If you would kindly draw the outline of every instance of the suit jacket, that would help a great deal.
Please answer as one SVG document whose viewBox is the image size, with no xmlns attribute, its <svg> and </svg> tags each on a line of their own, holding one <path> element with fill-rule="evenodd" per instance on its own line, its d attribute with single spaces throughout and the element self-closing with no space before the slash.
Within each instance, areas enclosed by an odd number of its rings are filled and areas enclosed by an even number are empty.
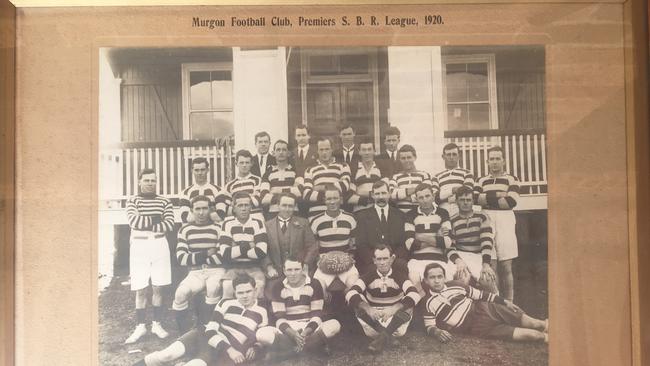
<svg viewBox="0 0 650 366">
<path fill-rule="evenodd" d="M 400 210 L 388 205 L 387 225 L 381 225 L 380 219 L 374 206 L 369 208 L 361 210 L 356 213 L 357 227 L 355 241 L 357 246 L 356 259 L 356 264 L 358 269 L 361 274 L 366 273 L 375 268 L 373 261 L 374 248 L 380 244 L 384 244 L 391 247 L 396 255 L 397 259 L 394 265 L 405 268 L 408 257 L 408 253 L 404 245 L 406 239 L 404 229 L 405 216 Z"/>
<path fill-rule="evenodd" d="M 258 154 L 255 154 L 251 160 L 251 164 L 252 164 L 250 172 L 254 175 L 259 176 L 257 177 L 262 177 L 262 175 L 260 169 L 260 158 Z M 265 164 L 266 165 L 266 169 L 269 170 L 271 166 L 275 165 L 276 163 L 275 157 L 269 154 L 268 153 L 267 158 Z"/>
<path fill-rule="evenodd" d="M 346 163 L 349 165 L 352 179 L 356 176 L 356 173 L 358 169 L 358 165 L 360 160 L 360 157 L 357 144 L 355 145 L 353 154 L 350 163 L 345 162 L 345 157 L 343 149 L 336 150 L 333 155 L 338 163 Z"/>
<path fill-rule="evenodd" d="M 309 145 L 306 153 L 303 159 L 301 161 L 299 154 L 298 147 L 296 147 L 292 150 L 291 161 L 291 165 L 293 166 L 297 176 L 303 177 L 306 169 L 316 164 L 317 160 L 317 153 L 316 149 L 313 145 Z"/>
<path fill-rule="evenodd" d="M 274 266 L 278 273 L 282 273 L 284 261 L 287 257 L 295 257 L 303 261 L 310 266 L 310 270 L 314 268 L 316 259 L 318 252 L 318 246 L 307 219 L 297 216 L 293 216 L 289 222 L 287 229 L 289 240 L 285 253 L 282 252 L 280 244 L 281 225 L 277 217 L 271 219 L 266 222 L 266 227 L 268 238 L 268 247 L 267 256 L 263 259 L 264 268 L 270 264 Z"/>
<path fill-rule="evenodd" d="M 396 173 L 401 170 L 401 162 L 397 159 L 394 160 L 390 158 L 390 156 L 386 150 L 383 150 L 380 154 L 376 156 L 376 161 L 383 166 L 384 170 L 383 171 L 389 179 Z"/>
</svg>

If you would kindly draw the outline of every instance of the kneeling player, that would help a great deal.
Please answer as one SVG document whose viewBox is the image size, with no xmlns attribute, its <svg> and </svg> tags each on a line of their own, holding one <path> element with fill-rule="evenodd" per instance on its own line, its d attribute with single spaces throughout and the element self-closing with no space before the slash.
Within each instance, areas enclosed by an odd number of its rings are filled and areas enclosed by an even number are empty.
<svg viewBox="0 0 650 366">
<path fill-rule="evenodd" d="M 179 359 L 187 354 L 195 357 L 184 366 L 205 366 L 216 363 L 219 359 L 219 365 L 241 364 L 255 359 L 261 346 L 256 343 L 255 334 L 259 328 L 268 325 L 268 318 L 266 310 L 257 304 L 256 299 L 255 280 L 247 275 L 241 275 L 232 280 L 236 299 L 227 299 L 220 301 L 215 310 L 212 320 L 205 327 L 205 331 L 196 328 L 186 333 L 168 347 L 160 351 L 151 353 L 133 366 L 140 366 L 144 365 L 151 366 L 164 365 Z"/>
<path fill-rule="evenodd" d="M 374 248 L 373 261 L 378 270 L 365 274 L 359 279 L 346 295 L 349 305 L 353 308 L 365 334 L 373 339 L 368 348 L 372 352 L 381 352 L 389 340 L 393 344 L 398 342 L 392 337 L 400 337 L 404 335 L 412 318 L 413 309 L 421 298 L 417 290 L 409 279 L 407 274 L 400 272 L 397 267 L 393 267 L 395 256 L 389 246 L 381 245 Z"/>
<path fill-rule="evenodd" d="M 482 337 L 519 341 L 548 341 L 547 321 L 535 319 L 527 315 L 517 306 L 510 301 L 497 295 L 466 286 L 459 282 L 453 282 L 445 283 L 446 276 L 444 267 L 437 263 L 430 263 L 425 269 L 425 283 L 428 287 L 425 302 L 424 322 L 426 327 L 427 334 L 436 338 L 443 343 L 452 339 L 449 331 L 469 334 Z"/>
<path fill-rule="evenodd" d="M 303 263 L 297 260 L 287 259 L 284 263 L 285 280 L 281 282 L 276 282 L 272 292 L 271 306 L 273 314 L 277 320 L 276 327 L 269 327 L 261 328 L 257 333 L 258 343 L 271 346 L 268 359 L 282 359 L 303 351 L 321 351 L 326 354 L 330 354 L 327 341 L 338 333 L 341 327 L 339 322 L 334 319 L 323 322 L 321 317 L 324 304 L 323 291 L 319 282 L 308 277 L 303 268 Z"/>
<path fill-rule="evenodd" d="M 219 300 L 221 289 L 221 280 L 225 273 L 217 256 L 218 250 L 219 228 L 210 218 L 210 200 L 207 196 L 198 195 L 191 199 L 190 205 L 194 221 L 183 225 L 179 231 L 176 253 L 177 259 L 180 265 L 189 267 L 189 272 L 185 279 L 181 281 L 176 290 L 172 307 L 175 311 L 180 332 L 183 333 L 189 330 L 188 314 L 189 302 L 194 296 L 202 291 L 206 290 L 205 303 L 201 307 L 199 314 L 199 324 L 203 324 L 208 321 L 209 317 Z"/>
</svg>

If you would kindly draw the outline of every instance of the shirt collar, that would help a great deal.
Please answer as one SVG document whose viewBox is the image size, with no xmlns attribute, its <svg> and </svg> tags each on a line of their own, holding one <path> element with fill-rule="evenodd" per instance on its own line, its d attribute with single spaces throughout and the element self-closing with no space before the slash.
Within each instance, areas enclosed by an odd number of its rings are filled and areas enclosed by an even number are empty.
<svg viewBox="0 0 650 366">
<path fill-rule="evenodd" d="M 349 153 L 352 152 L 354 152 L 355 146 L 354 144 L 349 147 L 350 148 L 343 147 L 343 151 L 344 150 Z"/>
<path fill-rule="evenodd" d="M 387 219 L 388 217 L 388 205 L 387 205 L 384 207 L 380 207 L 376 204 L 375 203 L 374 207 L 378 215 L 378 217 L 381 217 L 381 210 L 384 209 L 384 213 Z"/>
<path fill-rule="evenodd" d="M 378 271 L 380 270 L 376 270 L 376 271 L 380 278 L 386 278 L 391 276 L 393 272 L 392 267 L 388 270 L 390 271 L 385 275 L 384 275 L 380 272 Z"/>
<path fill-rule="evenodd" d="M 309 276 L 305 275 L 305 281 L 304 285 L 308 285 L 311 284 L 311 278 Z M 284 286 L 288 288 L 293 288 L 288 283 L 288 279 L 286 278 L 282 281 Z"/>
<path fill-rule="evenodd" d="M 423 215 L 432 215 L 436 214 L 437 208 L 437 207 L 434 202 L 433 211 L 429 214 L 427 214 L 422 211 L 420 206 L 419 205 L 417 209 L 418 213 L 418 214 Z"/>
<path fill-rule="evenodd" d="M 285 219 L 281 218 L 283 217 L 277 216 L 278 220 L 285 223 L 289 223 L 291 220 L 291 218 Z"/>
</svg>

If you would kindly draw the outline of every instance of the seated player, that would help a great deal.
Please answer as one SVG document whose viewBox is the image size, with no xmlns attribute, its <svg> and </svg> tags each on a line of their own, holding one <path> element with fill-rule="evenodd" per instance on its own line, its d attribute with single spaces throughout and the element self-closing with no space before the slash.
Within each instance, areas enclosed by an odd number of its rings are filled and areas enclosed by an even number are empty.
<svg viewBox="0 0 650 366">
<path fill-rule="evenodd" d="M 425 283 L 427 287 L 427 295 L 424 300 L 425 307 L 424 320 L 427 334 L 444 343 L 452 339 L 451 332 L 464 333 L 480 337 L 519 341 L 548 341 L 548 321 L 535 319 L 527 315 L 517 306 L 510 301 L 497 295 L 479 290 L 454 281 L 445 284 L 446 275 L 444 267 L 437 263 L 430 263 L 425 269 Z"/>
<path fill-rule="evenodd" d="M 257 333 L 257 340 L 262 344 L 270 347 L 267 359 L 272 360 L 283 359 L 304 351 L 320 351 L 326 355 L 330 354 L 327 340 L 339 333 L 341 326 L 339 322 L 334 319 L 323 321 L 322 314 L 324 303 L 323 292 L 319 282 L 311 279 L 307 274 L 301 261 L 292 259 L 285 259 L 283 271 L 286 279 L 276 283 L 272 290 L 271 308 L 276 320 L 276 327 L 269 327 L 261 328 Z"/>
<path fill-rule="evenodd" d="M 455 251 L 451 252 L 449 260 L 456 265 L 456 273 L 453 277 L 468 286 L 471 280 L 482 289 L 498 294 L 496 274 L 491 266 L 494 234 L 487 214 L 473 211 L 473 189 L 461 185 L 455 192 L 455 200 L 459 212 L 450 219 L 451 225 L 450 237 L 454 243 Z"/>
<path fill-rule="evenodd" d="M 453 255 L 452 241 L 448 234 L 451 228 L 447 211 L 436 206 L 434 202 L 434 194 L 432 188 L 427 184 L 421 183 L 415 189 L 415 195 L 418 202 L 418 207 L 410 211 L 406 216 L 404 227 L 406 239 L 405 243 L 406 249 L 410 254 L 408 265 L 409 277 L 422 297 L 424 292 L 421 285 L 424 269 L 429 263 L 436 262 L 446 267 L 450 281 L 456 269 L 453 264 L 448 263 L 447 255 Z"/>
<path fill-rule="evenodd" d="M 377 270 L 364 274 L 346 294 L 346 298 L 350 306 L 354 309 L 358 320 L 362 327 L 365 334 L 373 339 L 368 348 L 372 352 L 381 352 L 388 341 L 392 344 L 397 343 L 393 337 L 401 337 L 405 334 L 411 320 L 414 308 L 421 298 L 418 292 L 406 274 L 400 271 L 393 263 L 396 257 L 389 246 L 381 245 L 375 247 L 373 260 Z"/>
<path fill-rule="evenodd" d="M 233 289 L 231 283 L 232 279 L 241 274 L 247 274 L 255 279 L 258 299 L 264 296 L 265 275 L 262 269 L 262 260 L 267 256 L 268 244 L 268 238 L 263 221 L 251 215 L 252 203 L 250 195 L 245 192 L 238 192 L 233 195 L 233 216 L 224 220 L 219 241 L 219 255 L 226 270 L 223 279 L 223 298 L 232 298 Z"/>
<path fill-rule="evenodd" d="M 268 325 L 268 318 L 266 310 L 257 304 L 255 293 L 255 280 L 249 276 L 244 274 L 236 277 L 233 281 L 236 299 L 227 299 L 221 300 L 215 309 L 212 320 L 205 326 L 205 330 L 199 328 L 195 328 L 186 333 L 165 349 L 151 353 L 138 362 L 133 366 L 153 366 L 164 365 L 177 360 L 186 355 L 194 358 L 185 364 L 185 366 L 229 365 L 246 363 L 255 359 L 259 353 L 260 345 L 256 343 L 255 335 L 258 329 Z"/>
</svg>

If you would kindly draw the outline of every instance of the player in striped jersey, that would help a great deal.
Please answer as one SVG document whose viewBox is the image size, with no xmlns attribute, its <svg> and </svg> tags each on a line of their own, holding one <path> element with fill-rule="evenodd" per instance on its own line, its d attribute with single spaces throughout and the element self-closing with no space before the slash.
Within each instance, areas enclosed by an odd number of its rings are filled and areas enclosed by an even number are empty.
<svg viewBox="0 0 650 366">
<path fill-rule="evenodd" d="M 451 227 L 447 211 L 435 206 L 432 187 L 422 182 L 415 189 L 415 195 L 419 205 L 407 213 L 404 226 L 406 240 L 405 242 L 406 250 L 411 254 L 407 265 L 409 272 L 409 278 L 422 296 L 424 292 L 421 284 L 424 269 L 429 263 L 436 262 L 446 267 L 450 276 L 455 272 L 455 267 L 447 261 L 448 255 L 453 255 L 452 241 L 449 235 Z"/>
<path fill-rule="evenodd" d="M 264 221 L 260 204 L 259 193 L 259 189 L 261 182 L 261 178 L 250 173 L 252 156 L 250 152 L 242 149 L 236 152 L 236 163 L 238 172 L 237 176 L 225 185 L 225 190 L 232 196 L 239 192 L 245 192 L 250 196 L 252 205 L 251 210 L 251 215 L 260 220 Z"/>
<path fill-rule="evenodd" d="M 304 351 L 313 351 L 320 350 L 329 355 L 327 340 L 339 333 L 341 326 L 337 320 L 331 319 L 323 322 L 322 315 L 324 304 L 324 295 L 320 283 L 311 279 L 305 272 L 302 261 L 289 258 L 285 260 L 283 267 L 285 280 L 276 282 L 272 290 L 271 307 L 276 320 L 276 327 L 267 327 L 260 329 L 257 333 L 257 338 L 260 343 L 271 347 L 267 360 L 282 359 Z"/>
<path fill-rule="evenodd" d="M 355 238 L 354 233 L 357 224 L 354 216 L 340 209 L 342 201 L 341 193 L 336 187 L 329 187 L 325 192 L 325 199 L 327 210 L 314 218 L 311 222 L 311 227 L 318 244 L 320 256 L 336 251 L 348 253 L 352 257 L 355 249 Z M 324 273 L 319 267 L 314 274 L 314 278 L 320 282 L 326 294 L 330 286 L 337 279 L 345 285 L 345 288 L 349 288 L 355 283 L 359 276 L 357 268 L 353 266 L 344 272 L 337 274 L 332 274 Z"/>
<path fill-rule="evenodd" d="M 488 149 L 488 162 L 489 175 L 480 178 L 474 188 L 476 202 L 483 207 L 483 211 L 489 216 L 492 223 L 495 235 L 494 242 L 497 263 L 497 272 L 500 283 L 501 294 L 511 301 L 514 297 L 514 283 L 512 269 L 512 260 L 518 257 L 518 245 L 515 231 L 516 221 L 513 209 L 517 204 L 519 199 L 519 182 L 517 178 L 505 172 L 504 150 L 498 146 Z"/>
<path fill-rule="evenodd" d="M 373 254 L 373 261 L 377 269 L 367 273 L 358 279 L 346 295 L 346 299 L 355 312 L 358 320 L 362 327 L 365 334 L 373 339 L 369 346 L 370 352 L 381 352 L 388 341 L 394 340 L 392 337 L 402 337 L 406 332 L 412 318 L 413 309 L 421 298 L 417 290 L 406 274 L 398 270 L 393 264 L 396 257 L 392 250 L 389 246 L 381 245 L 375 248 Z"/>
<path fill-rule="evenodd" d="M 181 281 L 176 290 L 172 307 L 175 311 L 179 328 L 182 334 L 189 329 L 188 318 L 189 300 L 195 295 L 206 290 L 205 302 L 200 304 L 200 309 L 198 319 L 207 319 L 206 314 L 210 315 L 218 302 L 221 289 L 221 280 L 225 272 L 218 257 L 218 242 L 220 228 L 209 218 L 211 201 L 208 197 L 199 195 L 192 198 L 191 203 L 194 222 L 184 224 L 178 232 L 178 243 L 176 249 L 177 260 L 180 265 L 188 267 L 189 271 L 185 279 Z"/>
<path fill-rule="evenodd" d="M 317 142 L 318 156 L 318 160 L 317 164 L 307 169 L 304 174 L 303 193 L 303 199 L 309 203 L 309 218 L 311 219 L 326 210 L 325 204 L 324 193 L 327 187 L 333 186 L 338 188 L 345 197 L 350 187 L 350 181 L 351 177 L 350 168 L 344 163 L 336 163 L 332 157 L 332 148 L 331 141 L 327 138 L 322 138 Z"/>
<path fill-rule="evenodd" d="M 369 207 L 372 207 L 373 203 L 371 195 L 373 183 L 383 179 L 388 183 L 388 179 L 383 178 L 383 172 L 374 160 L 375 151 L 373 142 L 368 138 L 359 143 L 359 150 L 360 160 L 358 163 L 358 168 L 350 186 L 349 197 L 347 200 L 348 205 L 352 206 L 352 211 L 356 212 Z"/>
<path fill-rule="evenodd" d="M 448 211 L 450 217 L 455 215 L 458 211 L 458 207 L 455 201 L 455 191 L 460 187 L 467 187 L 472 190 L 474 186 L 474 177 L 471 171 L 459 167 L 459 157 L 460 159 L 459 147 L 453 143 L 444 145 L 442 157 L 444 161 L 446 169 L 436 174 L 434 179 L 438 181 L 439 187 L 439 191 L 438 200 L 440 207 Z"/>
<path fill-rule="evenodd" d="M 167 199 L 156 194 L 156 172 L 152 169 L 143 169 L 139 174 L 139 193 L 127 202 L 126 210 L 127 220 L 131 230 L 130 241 L 130 264 L 131 290 L 135 291 L 136 327 L 133 333 L 124 342 L 128 344 L 134 343 L 148 332 L 145 323 L 146 318 L 147 290 L 151 280 L 152 292 L 152 301 L 154 317 L 150 330 L 160 338 L 165 338 L 169 335 L 162 327 L 160 323 L 162 316 L 162 298 L 161 287 L 171 284 L 171 270 L 170 251 L 166 237 L 166 233 L 174 230 L 174 216 L 172 203 Z"/>
<path fill-rule="evenodd" d="M 186 355 L 193 357 L 185 366 L 199 366 L 233 364 L 240 364 L 252 361 L 260 354 L 261 345 L 256 340 L 256 333 L 260 328 L 268 325 L 268 316 L 266 310 L 257 304 L 255 294 L 255 281 L 249 275 L 239 275 L 233 281 L 235 292 L 235 299 L 227 299 L 221 300 L 215 309 L 212 320 L 206 325 L 204 331 L 201 327 L 193 329 L 183 335 L 179 339 L 163 350 L 151 353 L 133 366 L 159 366 L 166 365 L 177 360 Z"/>
<path fill-rule="evenodd" d="M 263 221 L 251 216 L 251 197 L 245 192 L 238 192 L 233 195 L 233 216 L 226 219 L 222 224 L 222 229 L 219 241 L 219 255 L 226 270 L 223 280 L 223 298 L 232 298 L 232 287 L 231 282 L 236 275 L 247 274 L 255 279 L 258 298 L 262 297 L 264 292 L 265 276 L 262 268 L 262 261 L 268 253 L 268 238 Z"/>
<path fill-rule="evenodd" d="M 446 276 L 444 267 L 436 263 L 432 263 L 425 268 L 425 282 L 427 286 L 427 295 L 424 301 L 425 306 L 424 319 L 427 334 L 436 338 L 442 342 L 447 342 L 452 339 L 450 332 L 468 333 L 476 336 L 518 341 L 547 341 L 548 337 L 547 320 L 540 320 L 530 317 L 511 301 L 494 294 L 482 291 L 455 281 L 445 283 Z"/>
<path fill-rule="evenodd" d="M 415 195 L 415 188 L 421 183 L 425 183 L 432 187 L 434 198 L 438 191 L 438 182 L 432 179 L 428 172 L 417 170 L 415 163 L 417 156 L 415 148 L 410 145 L 403 145 L 399 150 L 398 154 L 402 167 L 401 171 L 393 175 L 390 181 L 391 195 L 391 199 L 394 205 L 405 213 L 413 209 L 417 208 L 417 201 Z"/>
<path fill-rule="evenodd" d="M 282 139 L 275 142 L 273 149 L 276 162 L 263 176 L 260 188 L 260 199 L 262 205 L 268 213 L 267 217 L 270 218 L 278 213 L 278 207 L 277 196 L 282 193 L 290 193 L 298 197 L 302 196 L 297 183 L 296 174 L 288 159 L 289 155 L 288 143 Z"/>
<path fill-rule="evenodd" d="M 180 200 L 180 213 L 182 222 L 192 222 L 193 220 L 190 204 L 191 199 L 199 195 L 205 196 L 210 199 L 211 208 L 210 219 L 214 222 L 221 222 L 226 217 L 231 198 L 228 193 L 217 186 L 208 182 L 209 168 L 209 163 L 205 157 L 197 157 L 192 160 L 192 171 L 195 184 L 183 190 Z"/>
</svg>

